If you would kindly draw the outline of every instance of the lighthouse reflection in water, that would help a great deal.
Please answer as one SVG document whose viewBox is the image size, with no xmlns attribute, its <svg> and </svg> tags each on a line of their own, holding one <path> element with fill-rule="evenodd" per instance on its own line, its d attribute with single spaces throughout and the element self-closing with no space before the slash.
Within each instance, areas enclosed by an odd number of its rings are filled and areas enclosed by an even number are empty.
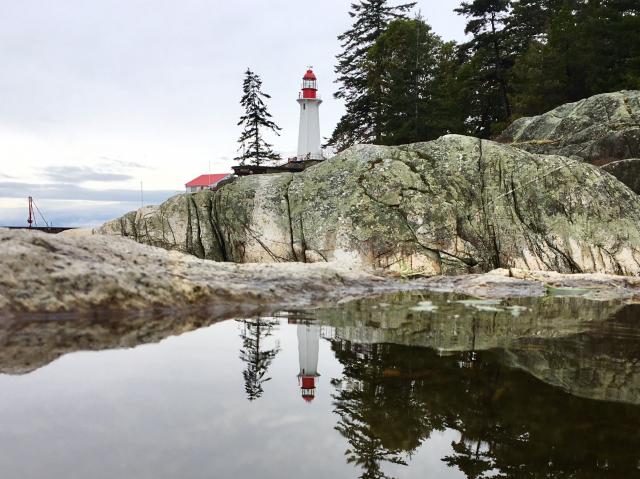
<svg viewBox="0 0 640 479">
<path fill-rule="evenodd" d="M 4 477 L 23 479 L 112 478 L 167 479 L 253 478 L 276 479 L 303 476 L 307 479 L 341 478 L 402 479 L 431 477 L 441 479 L 640 478 L 640 307 L 565 295 L 492 302 L 421 292 L 370 298 L 325 308 L 290 311 L 232 321 L 218 321 L 208 309 L 181 317 L 172 310 L 152 321 L 145 317 L 32 318 L 0 327 L 5 354 L 0 355 L 0 469 Z"/>
<path fill-rule="evenodd" d="M 289 320 L 290 323 L 297 323 L 297 332 L 299 363 L 299 371 L 298 378 L 302 397 L 306 402 L 311 402 L 315 397 L 317 379 L 320 375 L 317 370 L 318 362 L 319 343 L 321 330 L 319 325 L 306 321 Z"/>
</svg>

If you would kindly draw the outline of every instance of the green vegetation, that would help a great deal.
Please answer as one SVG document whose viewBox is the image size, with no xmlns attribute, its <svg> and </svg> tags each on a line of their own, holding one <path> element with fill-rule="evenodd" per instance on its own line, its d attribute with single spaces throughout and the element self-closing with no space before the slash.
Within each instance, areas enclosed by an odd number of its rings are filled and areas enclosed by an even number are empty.
<svg viewBox="0 0 640 479">
<path fill-rule="evenodd" d="M 414 3 L 390 7 L 385 0 L 362 0 L 352 4 L 350 14 L 354 20 L 353 27 L 338 37 L 343 50 L 337 57 L 336 73 L 341 86 L 335 96 L 345 101 L 346 111 L 327 143 L 340 151 L 356 143 L 370 143 L 391 145 L 430 140 L 447 133 L 459 133 L 485 138 L 494 136 L 519 117 L 543 113 L 561 104 L 574 101 L 600 93 L 626 89 L 640 89 L 640 4 L 634 0 L 474 0 L 462 3 L 455 11 L 467 18 L 466 33 L 471 37 L 464 43 L 444 42 L 419 15 L 412 19 L 407 18 Z"/>
<path fill-rule="evenodd" d="M 272 146 L 265 141 L 262 135 L 263 130 L 269 130 L 278 135 L 281 129 L 272 121 L 263 99 L 271 96 L 261 91 L 262 81 L 257 74 L 247 68 L 243 85 L 243 93 L 240 103 L 244 109 L 244 113 L 237 124 L 243 126 L 243 130 L 238 140 L 241 155 L 235 158 L 242 165 L 248 162 L 257 166 L 265 162 L 280 160 L 280 156 L 272 150 Z"/>
<path fill-rule="evenodd" d="M 379 142 L 382 132 L 382 86 L 375 72 L 380 72 L 381 66 L 377 63 L 378 57 L 369 57 L 369 51 L 378 38 L 384 33 L 391 21 L 406 18 L 405 13 L 414 6 L 415 2 L 392 7 L 388 5 L 386 0 L 363 0 L 352 4 L 349 14 L 354 20 L 353 27 L 337 37 L 343 50 L 337 57 L 338 62 L 335 68 L 340 86 L 334 97 L 345 100 L 346 111 L 333 132 L 329 144 L 341 150 L 355 143 Z"/>
</svg>

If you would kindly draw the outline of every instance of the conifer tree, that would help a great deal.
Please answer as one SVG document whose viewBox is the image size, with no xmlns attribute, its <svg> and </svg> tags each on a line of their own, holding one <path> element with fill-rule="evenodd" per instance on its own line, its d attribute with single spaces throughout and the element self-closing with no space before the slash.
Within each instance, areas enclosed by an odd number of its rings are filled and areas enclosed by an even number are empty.
<svg viewBox="0 0 640 479">
<path fill-rule="evenodd" d="M 243 375 L 245 386 L 245 390 L 248 400 L 252 401 L 262 396 L 264 390 L 262 385 L 271 378 L 266 376 L 270 365 L 280 350 L 279 343 L 268 342 L 273 330 L 278 324 L 277 320 L 266 318 L 249 319 L 241 320 L 242 328 L 241 332 L 242 346 L 240 353 L 240 358 L 246 365 Z"/>
<path fill-rule="evenodd" d="M 337 55 L 337 64 L 334 71 L 338 74 L 337 82 L 342 84 L 335 94 L 335 98 L 344 100 L 346 112 L 340 120 L 327 144 L 340 151 L 358 142 L 375 142 L 380 140 L 382 134 L 381 127 L 382 110 L 380 98 L 383 90 L 374 72 L 380 72 L 380 65 L 370 63 L 367 58 L 369 49 L 383 33 L 391 20 L 399 18 L 406 18 L 406 14 L 416 3 L 412 2 L 393 6 L 388 5 L 387 0 L 360 0 L 351 4 L 350 17 L 354 19 L 352 27 L 338 37 L 343 51 Z"/>
<path fill-rule="evenodd" d="M 492 132 L 492 126 L 504 124 L 512 117 L 512 110 L 509 94 L 508 73 L 514 62 L 513 46 L 505 28 L 510 8 L 510 0 L 473 0 L 469 2 L 463 2 L 456 12 L 468 18 L 465 33 L 472 34 L 473 38 L 461 47 L 468 57 L 461 74 L 465 80 L 468 93 L 468 102 L 470 106 L 468 132 L 478 137 L 490 137 Z"/>
<path fill-rule="evenodd" d="M 245 73 L 245 78 L 243 82 L 243 93 L 240 103 L 244 109 L 244 113 L 237 124 L 243 126 L 243 130 L 238 140 L 241 155 L 235 158 L 242 165 L 248 162 L 257 166 L 266 162 L 279 160 L 280 156 L 272 150 L 272 145 L 266 142 L 263 137 L 263 130 L 271 131 L 279 136 L 280 127 L 271 120 L 272 116 L 268 111 L 263 99 L 272 97 L 261 91 L 262 81 L 259 76 L 248 68 Z"/>
<path fill-rule="evenodd" d="M 551 14 L 542 39 L 534 39 L 525 53 L 517 57 L 513 73 L 513 100 L 517 115 L 535 115 L 551 109 L 561 104 L 574 101 L 600 93 L 626 89 L 640 89 L 640 42 L 634 39 L 640 38 L 640 3 L 624 0 L 610 0 L 599 2 L 580 2 L 573 0 L 555 1 L 559 3 L 549 9 Z"/>
<path fill-rule="evenodd" d="M 451 91 L 452 82 L 451 71 L 451 51 L 452 45 L 443 43 L 441 39 L 421 17 L 410 20 L 401 19 L 392 21 L 387 28 L 370 49 L 368 55 L 371 62 L 380 65 L 380 82 L 382 87 L 381 104 L 382 116 L 381 120 L 382 132 L 379 144 L 394 145 L 432 140 L 446 133 L 461 133 L 463 126 L 462 117 L 452 103 L 455 98 L 455 93 Z"/>
</svg>

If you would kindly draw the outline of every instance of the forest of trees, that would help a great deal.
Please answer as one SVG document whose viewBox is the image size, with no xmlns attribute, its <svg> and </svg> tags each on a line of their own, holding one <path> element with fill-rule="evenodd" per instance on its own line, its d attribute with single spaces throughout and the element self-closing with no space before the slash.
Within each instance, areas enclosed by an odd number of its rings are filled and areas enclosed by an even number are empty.
<svg viewBox="0 0 640 479">
<path fill-rule="evenodd" d="M 429 349 L 395 344 L 360 344 L 334 338 L 331 342 L 332 350 L 343 367 L 343 376 L 332 380 L 334 412 L 337 416 L 336 430 L 347 440 L 346 461 L 360 469 L 360 479 L 391 479 L 385 471 L 398 465 L 410 465 L 414 454 L 436 433 L 451 429 L 459 433 L 451 444 L 452 452 L 441 459 L 445 464 L 462 472 L 468 479 L 563 477 L 627 477 L 637 471 L 640 418 L 632 413 L 635 406 L 612 402 L 590 400 L 567 394 L 560 389 L 543 383 L 523 371 L 503 366 L 499 351 L 479 352 L 471 362 L 467 352 L 445 355 Z M 622 429 L 630 432 L 620 435 Z"/>
<path fill-rule="evenodd" d="M 337 57 L 336 73 L 340 87 L 334 97 L 344 100 L 346 111 L 326 144 L 339 151 L 356 143 L 371 143 L 393 145 L 434 139 L 450 132 L 489 138 L 496 135 L 516 118 L 542 113 L 562 104 L 600 93 L 625 89 L 640 89 L 640 2 L 636 0 L 473 0 L 462 3 L 455 11 L 466 18 L 466 43 L 445 42 L 436 34 L 410 3 L 393 6 L 386 0 L 361 0 L 351 5 L 352 27 L 339 37 L 342 51 Z"/>
</svg>

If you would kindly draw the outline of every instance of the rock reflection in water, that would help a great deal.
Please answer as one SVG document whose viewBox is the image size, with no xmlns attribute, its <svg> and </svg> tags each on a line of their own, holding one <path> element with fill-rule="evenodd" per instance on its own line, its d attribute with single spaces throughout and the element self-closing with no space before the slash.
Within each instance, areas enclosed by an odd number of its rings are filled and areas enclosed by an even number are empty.
<svg viewBox="0 0 640 479">
<path fill-rule="evenodd" d="M 441 459 L 447 464 L 464 472 L 468 478 L 493 477 L 630 477 L 640 475 L 640 409 L 635 405 L 593 401 L 577 397 L 640 403 L 640 338 L 638 332 L 639 308 L 609 303 L 590 303 L 587 309 L 579 298 L 561 298 L 501 304 L 481 302 L 461 302 L 450 296 L 418 304 L 402 294 L 383 303 L 363 300 L 339 309 L 318 311 L 316 316 L 324 323 L 336 327 L 330 344 L 345 373 L 331 382 L 335 385 L 334 410 L 339 417 L 336 429 L 348 440 L 347 461 L 361 466 L 363 478 L 384 478 L 384 464 L 406 464 L 434 431 L 459 430 L 460 439 L 452 444 L 453 453 Z M 574 394 L 569 395 L 552 385 Z"/>
<path fill-rule="evenodd" d="M 329 462 L 334 477 L 420 477 L 426 460 L 441 477 L 565 478 L 640 477 L 640 340 L 638 307 L 566 297 L 510 301 L 475 301 L 452 295 L 401 294 L 343 304 L 336 308 L 292 312 L 225 323 L 168 341 L 177 349 L 162 344 L 127 352 L 130 380 L 123 382 L 117 368 L 102 380 L 91 380 L 98 394 L 85 395 L 78 384 L 94 373 L 70 381 L 71 389 L 64 388 L 95 426 L 73 439 L 78 426 L 56 388 L 45 388 L 69 377 L 69 364 L 81 364 L 83 358 L 65 361 L 35 374 L 2 382 L 5 392 L 23 400 L 49 390 L 50 416 L 34 406 L 23 408 L 21 401 L 0 400 L 5 432 L 0 443 L 7 453 L 0 463 L 15 473 L 24 462 L 10 457 L 21 457 L 18 446 L 36 441 L 23 435 L 23 443 L 16 442 L 22 423 L 36 422 L 44 443 L 59 435 L 57 417 L 63 417 L 71 451 L 86 452 L 85 440 L 96 450 L 110 443 L 109 435 L 128 431 L 121 457 L 140 465 L 141 477 L 169 477 L 170 463 L 185 468 L 185 477 L 204 477 L 201 460 L 210 467 L 237 453 L 238 444 L 250 451 L 251 462 L 224 463 L 225 477 L 291 477 L 291 467 L 273 454 L 303 455 L 313 451 L 307 475 L 310 479 L 323 477 L 322 462 Z M 181 316 L 117 318 L 51 319 L 1 325 L 0 369 L 6 373 L 27 373 L 70 351 L 129 348 L 216 323 L 211 315 L 194 312 Z M 60 453 L 66 462 L 53 464 L 52 477 L 65 477 L 77 456 L 64 448 Z M 160 403 L 157 414 L 148 412 L 147 393 Z M 151 440 L 167 442 L 164 454 L 155 454 Z M 110 390 L 120 391 L 116 402 L 106 399 Z M 99 477 L 113 477 L 113 466 Z M 44 466 L 29 477 L 40 477 Z"/>
<path fill-rule="evenodd" d="M 448 295 L 435 297 L 428 309 L 415 306 L 419 299 L 415 294 L 399 294 L 386 299 L 384 303 L 368 300 L 351 303 L 335 309 L 318 310 L 316 316 L 322 323 L 333 325 L 341 338 L 357 344 L 389 343 L 430 348 L 443 353 L 499 350 L 505 352 L 502 361 L 525 370 L 548 383 L 558 386 L 574 394 L 595 399 L 640 403 L 640 366 L 637 359 L 640 333 L 640 316 L 638 306 L 625 306 L 616 302 L 587 302 L 579 298 L 569 297 L 503 301 L 496 304 L 479 301 L 475 302 Z M 634 324 L 619 330 L 621 314 L 634 318 L 627 321 Z"/>
<path fill-rule="evenodd" d="M 407 464 L 421 445 L 436 431 L 458 430 L 461 438 L 452 444 L 454 453 L 442 459 L 450 466 L 456 466 L 470 478 L 487 477 L 499 472 L 499 477 L 632 477 L 637 474 L 640 457 L 640 412 L 637 406 L 608 402 L 599 402 L 572 396 L 538 381 L 525 373 L 503 366 L 497 353 L 479 352 L 471 363 L 464 352 L 445 357 L 423 348 L 390 344 L 358 344 L 343 340 L 332 340 L 332 348 L 344 368 L 344 377 L 335 380 L 334 412 L 339 416 L 337 428 L 351 446 L 346 452 L 347 460 L 361 466 L 363 478 L 383 478 L 385 462 Z"/>
</svg>

